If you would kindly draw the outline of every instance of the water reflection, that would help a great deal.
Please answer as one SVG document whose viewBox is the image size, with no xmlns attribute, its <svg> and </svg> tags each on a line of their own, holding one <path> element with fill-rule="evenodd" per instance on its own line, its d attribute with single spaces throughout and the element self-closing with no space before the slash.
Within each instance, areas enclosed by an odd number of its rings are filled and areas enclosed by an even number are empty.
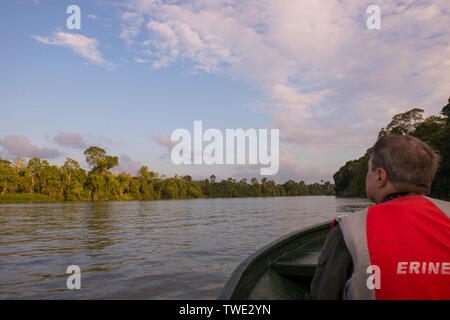
<svg viewBox="0 0 450 320">
<path fill-rule="evenodd" d="M 0 205 L 0 298 L 24 298 L 91 299 L 98 298 L 149 299 L 214 299 L 235 267 L 250 254 L 264 245 L 290 232 L 334 218 L 338 213 L 354 211 L 367 207 L 370 203 L 364 199 L 350 199 L 318 196 L 314 197 L 178 200 L 146 202 L 83 202 L 40 204 Z M 72 264 L 80 266 L 82 273 L 82 289 L 74 291 L 66 289 L 66 267 Z"/>
</svg>

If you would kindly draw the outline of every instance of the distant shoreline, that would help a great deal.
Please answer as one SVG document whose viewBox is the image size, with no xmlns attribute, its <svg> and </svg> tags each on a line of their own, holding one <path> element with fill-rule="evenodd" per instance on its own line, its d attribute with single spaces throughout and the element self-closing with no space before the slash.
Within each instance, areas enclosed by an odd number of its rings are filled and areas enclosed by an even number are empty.
<svg viewBox="0 0 450 320">
<path fill-rule="evenodd" d="M 184 200 L 213 199 L 236 199 L 259 198 L 291 198 L 296 197 L 323 196 L 341 198 L 362 198 L 360 197 L 345 197 L 333 195 L 320 194 L 312 195 L 298 195 L 290 196 L 286 195 L 282 196 L 277 195 L 271 196 L 253 196 L 231 197 L 208 197 L 169 199 L 154 199 L 150 200 L 144 199 L 141 200 L 137 199 L 117 199 L 79 200 L 59 200 L 51 198 L 48 196 L 41 194 L 17 193 L 19 194 L 12 194 L 0 195 L 0 204 L 17 204 L 40 203 L 64 203 L 87 202 L 118 202 L 141 201 L 149 202 L 150 201 Z"/>
</svg>

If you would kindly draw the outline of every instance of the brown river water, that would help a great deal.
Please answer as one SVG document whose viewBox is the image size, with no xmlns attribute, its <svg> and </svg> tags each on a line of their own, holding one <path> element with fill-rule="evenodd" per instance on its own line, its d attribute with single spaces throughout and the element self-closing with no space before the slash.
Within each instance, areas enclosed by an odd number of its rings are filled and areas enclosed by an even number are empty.
<svg viewBox="0 0 450 320">
<path fill-rule="evenodd" d="M 359 210 L 371 204 L 367 199 L 339 198 L 328 196 L 306 196 L 300 197 L 251 198 L 176 200 L 141 202 L 79 202 L 24 204 L 0 204 L 0 299 L 215 299 L 235 267 L 254 251 L 288 233 L 334 218 L 337 214 Z M 69 274 L 65 272 L 69 265 L 78 265 L 81 271 L 81 290 L 68 290 L 66 283 Z"/>
</svg>

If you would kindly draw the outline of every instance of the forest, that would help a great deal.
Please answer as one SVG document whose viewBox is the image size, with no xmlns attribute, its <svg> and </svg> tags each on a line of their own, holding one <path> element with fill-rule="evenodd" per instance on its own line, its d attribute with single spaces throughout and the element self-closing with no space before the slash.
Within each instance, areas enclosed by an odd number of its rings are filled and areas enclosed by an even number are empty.
<svg viewBox="0 0 450 320">
<path fill-rule="evenodd" d="M 379 131 L 378 138 L 388 133 L 413 136 L 429 144 L 440 156 L 440 166 L 432 185 L 430 197 L 447 200 L 450 199 L 450 97 L 447 105 L 442 108 L 440 114 L 430 116 L 424 119 L 423 114 L 425 110 L 418 108 L 414 108 L 406 112 L 394 115 L 391 122 L 384 128 Z M 368 161 L 370 156 L 371 148 L 369 148 L 363 156 L 358 159 L 349 161 L 336 172 L 333 176 L 335 183 L 335 187 L 336 195 L 340 196 L 359 197 L 366 197 L 365 190 L 365 179 L 368 169 Z"/>
<path fill-rule="evenodd" d="M 250 184 L 245 178 L 238 181 L 232 178 L 216 182 L 216 177 L 212 174 L 209 179 L 195 181 L 188 175 L 180 177 L 176 175 L 169 178 L 152 171 L 146 166 L 142 166 L 136 175 L 123 172 L 114 174 L 112 169 L 119 164 L 119 157 L 108 155 L 104 149 L 93 145 L 84 152 L 90 171 L 84 170 L 76 160 L 67 157 L 63 166 L 52 165 L 46 160 L 42 160 L 36 157 L 30 159 L 16 158 L 13 162 L 0 158 L 0 201 L 5 202 L 101 200 L 147 200 L 209 198 L 293 196 L 320 195 L 334 195 L 334 185 L 328 181 L 306 185 L 304 181 L 297 182 L 290 180 L 282 184 L 277 184 L 273 181 L 263 177 L 260 182 L 256 178 L 252 178 Z"/>
</svg>

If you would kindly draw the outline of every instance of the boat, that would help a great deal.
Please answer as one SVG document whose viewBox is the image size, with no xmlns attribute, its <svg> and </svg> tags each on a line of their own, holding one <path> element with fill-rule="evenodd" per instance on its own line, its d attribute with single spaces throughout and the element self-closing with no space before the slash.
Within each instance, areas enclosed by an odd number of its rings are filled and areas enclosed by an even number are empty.
<svg viewBox="0 0 450 320">
<path fill-rule="evenodd" d="M 263 247 L 251 255 L 238 266 L 233 272 L 221 291 L 217 299 L 222 300 L 303 300 L 309 298 L 310 286 L 321 250 L 331 227 L 332 221 L 328 221 L 289 234 Z"/>
</svg>

